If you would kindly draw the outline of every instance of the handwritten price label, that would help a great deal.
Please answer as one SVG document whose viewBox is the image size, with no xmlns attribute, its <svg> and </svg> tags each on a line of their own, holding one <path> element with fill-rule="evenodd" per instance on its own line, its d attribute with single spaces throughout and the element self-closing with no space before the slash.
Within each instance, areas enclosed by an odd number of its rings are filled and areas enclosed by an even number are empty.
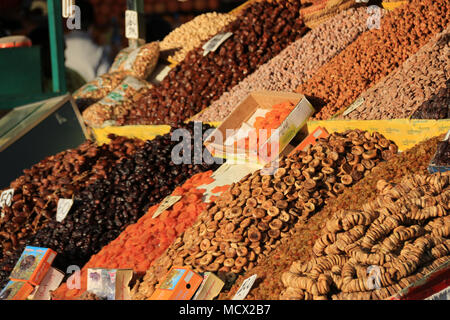
<svg viewBox="0 0 450 320">
<path fill-rule="evenodd" d="M 183 197 L 181 196 L 169 196 L 165 198 L 152 217 L 153 219 L 157 217 L 163 213 L 164 211 L 168 209 L 176 203 Z"/>
<path fill-rule="evenodd" d="M 244 281 L 239 289 L 235 295 L 232 299 L 233 300 L 244 300 L 250 291 L 253 285 L 257 278 L 257 276 L 256 274 L 252 276 Z"/>
<path fill-rule="evenodd" d="M 56 218 L 57 222 L 62 222 L 65 218 L 69 212 L 73 204 L 73 199 L 59 199 L 57 206 L 57 211 Z"/>
<path fill-rule="evenodd" d="M 206 56 L 209 52 L 213 52 L 217 50 L 220 46 L 223 43 L 230 37 L 234 34 L 232 32 L 228 32 L 226 33 L 220 33 L 215 36 L 205 43 L 202 47 L 204 51 L 203 56 Z"/>
</svg>

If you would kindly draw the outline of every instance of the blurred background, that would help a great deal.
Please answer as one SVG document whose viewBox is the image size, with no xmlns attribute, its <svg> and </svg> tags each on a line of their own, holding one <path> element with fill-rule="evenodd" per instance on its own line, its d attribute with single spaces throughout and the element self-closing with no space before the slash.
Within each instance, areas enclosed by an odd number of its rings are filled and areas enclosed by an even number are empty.
<svg viewBox="0 0 450 320">
<path fill-rule="evenodd" d="M 128 46 L 128 41 L 125 36 L 125 22 L 126 0 L 75 0 L 76 5 L 81 8 L 81 30 L 68 30 L 66 22 L 63 18 L 64 54 L 67 79 L 67 89 L 72 92 L 83 84 L 106 72 L 119 51 Z M 12 36 L 26 37 L 26 41 L 31 40 L 33 46 L 39 46 L 43 78 L 43 91 L 48 91 L 52 89 L 51 76 L 51 60 L 48 23 L 48 9 L 46 0 L 0 0 L 0 48 L 9 47 Z M 209 12 L 228 12 L 242 4 L 246 0 L 144 0 L 146 43 L 161 40 L 174 29 L 201 14 Z M 21 37 L 13 37 L 14 46 L 20 46 Z M 29 45 L 24 41 L 24 47 Z"/>
</svg>

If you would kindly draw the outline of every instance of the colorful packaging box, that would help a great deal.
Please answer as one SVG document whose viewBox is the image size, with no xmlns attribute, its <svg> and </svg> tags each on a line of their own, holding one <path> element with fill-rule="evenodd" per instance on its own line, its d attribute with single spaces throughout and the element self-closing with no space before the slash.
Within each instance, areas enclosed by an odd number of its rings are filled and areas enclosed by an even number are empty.
<svg viewBox="0 0 450 320">
<path fill-rule="evenodd" d="M 5 287 L 0 293 L 0 300 L 27 300 L 28 296 L 33 292 L 34 288 L 32 285 L 26 282 L 20 281 L 9 281 L 7 285 Z"/>
<path fill-rule="evenodd" d="M 169 271 L 161 285 L 158 287 L 150 298 L 150 300 L 190 300 L 196 292 L 199 287 L 202 283 L 203 277 L 193 272 L 190 268 L 182 267 L 172 267 Z"/>
<path fill-rule="evenodd" d="M 37 247 L 27 246 L 19 259 L 12 272 L 9 278 L 13 281 L 23 281 L 35 286 L 39 285 L 49 270 L 57 254 L 56 252 L 50 249 L 46 248 L 41 248 Z"/>
</svg>

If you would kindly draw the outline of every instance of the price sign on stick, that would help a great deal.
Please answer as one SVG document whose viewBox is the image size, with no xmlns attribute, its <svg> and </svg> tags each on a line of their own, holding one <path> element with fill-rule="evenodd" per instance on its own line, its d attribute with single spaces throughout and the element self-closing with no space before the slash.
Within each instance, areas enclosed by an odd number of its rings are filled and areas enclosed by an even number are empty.
<svg viewBox="0 0 450 320">
<path fill-rule="evenodd" d="M 126 26 L 126 38 L 131 39 L 138 39 L 139 37 L 138 13 L 137 11 L 130 10 L 126 10 L 125 16 Z"/>
<path fill-rule="evenodd" d="M 250 291 L 253 285 L 257 278 L 257 276 L 256 274 L 252 276 L 244 281 L 239 289 L 235 295 L 232 299 L 233 300 L 244 300 Z"/>
<path fill-rule="evenodd" d="M 57 222 L 62 222 L 65 218 L 70 210 L 73 204 L 73 199 L 59 199 L 57 206 L 57 211 L 56 218 Z"/>
</svg>

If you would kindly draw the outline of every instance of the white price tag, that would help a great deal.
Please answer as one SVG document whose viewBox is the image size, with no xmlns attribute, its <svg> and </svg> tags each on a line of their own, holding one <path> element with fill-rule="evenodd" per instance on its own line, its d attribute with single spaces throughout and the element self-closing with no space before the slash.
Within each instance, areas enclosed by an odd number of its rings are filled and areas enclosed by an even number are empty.
<svg viewBox="0 0 450 320">
<path fill-rule="evenodd" d="M 130 10 L 126 10 L 125 16 L 126 30 L 126 38 L 131 39 L 138 39 L 139 35 L 138 22 L 138 12 L 136 11 Z"/>
<path fill-rule="evenodd" d="M 256 274 L 245 280 L 235 295 L 232 299 L 233 300 L 244 300 L 250 291 L 253 285 L 257 278 L 257 276 Z"/>
<path fill-rule="evenodd" d="M 9 207 L 11 206 L 13 197 L 14 195 L 14 189 L 9 189 L 4 191 L 3 191 L 0 196 L 0 208 Z"/>
<path fill-rule="evenodd" d="M 182 196 L 167 196 L 162 202 L 152 217 L 153 219 L 157 217 L 161 214 L 166 210 L 172 206 L 182 198 Z"/>
<path fill-rule="evenodd" d="M 217 50 L 223 42 L 225 42 L 228 38 L 232 36 L 233 34 L 232 32 L 228 32 L 226 33 L 220 33 L 215 36 L 208 41 L 202 47 L 204 50 L 203 56 L 206 56 L 209 52 L 213 52 Z"/>
<path fill-rule="evenodd" d="M 361 97 L 356 100 L 349 106 L 347 110 L 346 109 L 342 115 L 345 116 L 352 112 L 362 105 L 364 102 L 365 101 L 364 98 Z"/>
<path fill-rule="evenodd" d="M 69 212 L 73 204 L 73 199 L 59 199 L 57 206 L 57 210 L 56 219 L 57 222 L 62 222 L 65 218 Z"/>
</svg>

